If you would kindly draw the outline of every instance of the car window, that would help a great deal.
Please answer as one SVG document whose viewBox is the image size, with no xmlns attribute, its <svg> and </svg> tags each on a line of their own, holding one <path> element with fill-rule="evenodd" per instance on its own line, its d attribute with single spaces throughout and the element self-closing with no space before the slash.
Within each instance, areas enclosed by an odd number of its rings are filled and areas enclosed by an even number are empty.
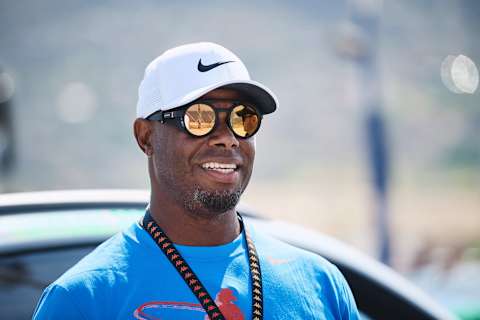
<svg viewBox="0 0 480 320">
<path fill-rule="evenodd" d="M 56 249 L 40 252 L 4 257 L 0 258 L 0 309 L 2 312 L 2 318 L 9 319 L 31 319 L 34 308 L 44 289 L 47 286 L 77 262 L 80 258 L 84 256 L 92 250 L 94 246 L 87 247 Z"/>
</svg>

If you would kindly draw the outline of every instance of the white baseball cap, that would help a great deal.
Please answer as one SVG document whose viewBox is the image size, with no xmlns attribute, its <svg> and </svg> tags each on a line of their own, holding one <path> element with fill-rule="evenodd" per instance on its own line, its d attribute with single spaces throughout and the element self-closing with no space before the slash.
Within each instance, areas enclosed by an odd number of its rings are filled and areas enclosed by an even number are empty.
<svg viewBox="0 0 480 320">
<path fill-rule="evenodd" d="M 273 92 L 265 86 L 255 81 L 251 80 L 247 69 L 240 59 L 233 53 L 227 49 L 217 44 L 208 42 L 203 42 L 179 46 L 166 51 L 148 65 L 138 91 L 137 118 L 145 118 L 160 110 L 169 110 L 184 105 L 197 99 L 216 88 L 231 88 L 241 92 L 251 99 L 263 114 L 273 113 L 276 109 L 279 102 Z"/>
</svg>

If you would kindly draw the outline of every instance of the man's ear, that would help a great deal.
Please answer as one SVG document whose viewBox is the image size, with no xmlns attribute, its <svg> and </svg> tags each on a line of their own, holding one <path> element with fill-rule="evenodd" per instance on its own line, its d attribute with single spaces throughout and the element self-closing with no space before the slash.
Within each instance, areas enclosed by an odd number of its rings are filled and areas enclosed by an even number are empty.
<svg viewBox="0 0 480 320">
<path fill-rule="evenodd" d="M 152 133 L 152 122 L 141 118 L 137 118 L 134 122 L 134 127 L 133 125 L 134 133 L 135 137 L 138 145 L 143 152 L 150 158 L 153 153 L 153 149 L 150 142 Z"/>
</svg>

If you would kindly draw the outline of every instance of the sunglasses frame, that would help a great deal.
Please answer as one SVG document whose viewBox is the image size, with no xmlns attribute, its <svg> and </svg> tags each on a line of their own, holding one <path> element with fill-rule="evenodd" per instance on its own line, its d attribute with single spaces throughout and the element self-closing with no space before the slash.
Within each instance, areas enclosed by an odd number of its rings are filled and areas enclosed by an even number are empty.
<svg viewBox="0 0 480 320">
<path fill-rule="evenodd" d="M 206 99 L 204 100 L 198 100 L 176 108 L 166 111 L 160 110 L 147 117 L 147 120 L 159 121 L 163 124 L 169 120 L 176 120 L 175 123 L 177 128 L 181 129 L 193 137 L 200 138 L 207 136 L 216 130 L 219 124 L 219 112 L 227 112 L 226 121 L 227 125 L 230 130 L 237 138 L 246 139 L 253 137 L 257 133 L 260 128 L 263 115 L 257 108 L 250 104 L 245 102 L 219 99 Z M 203 135 L 195 135 L 187 130 L 185 123 L 185 114 L 188 108 L 196 104 L 204 104 L 209 106 L 215 111 L 215 120 L 214 125 L 210 131 Z M 254 132 L 250 136 L 243 137 L 235 133 L 231 125 L 230 120 L 231 113 L 235 107 L 239 106 L 242 105 L 251 108 L 256 111 L 258 119 L 258 125 Z M 231 103 L 230 108 L 217 108 L 213 106 L 213 102 L 226 101 Z"/>
</svg>

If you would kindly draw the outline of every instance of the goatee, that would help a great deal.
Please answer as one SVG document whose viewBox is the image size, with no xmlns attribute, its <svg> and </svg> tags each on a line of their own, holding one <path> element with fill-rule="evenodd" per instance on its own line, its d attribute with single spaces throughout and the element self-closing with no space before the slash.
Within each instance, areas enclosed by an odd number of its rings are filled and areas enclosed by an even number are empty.
<svg viewBox="0 0 480 320">
<path fill-rule="evenodd" d="M 239 190 L 234 191 L 230 190 L 216 190 L 212 191 L 202 190 L 197 187 L 193 192 L 192 197 L 188 197 L 191 199 L 185 199 L 185 208 L 192 212 L 198 212 L 199 209 L 204 209 L 200 211 L 206 211 L 210 213 L 216 214 L 223 213 L 234 208 L 236 206 L 240 199 L 242 192 Z"/>
</svg>

